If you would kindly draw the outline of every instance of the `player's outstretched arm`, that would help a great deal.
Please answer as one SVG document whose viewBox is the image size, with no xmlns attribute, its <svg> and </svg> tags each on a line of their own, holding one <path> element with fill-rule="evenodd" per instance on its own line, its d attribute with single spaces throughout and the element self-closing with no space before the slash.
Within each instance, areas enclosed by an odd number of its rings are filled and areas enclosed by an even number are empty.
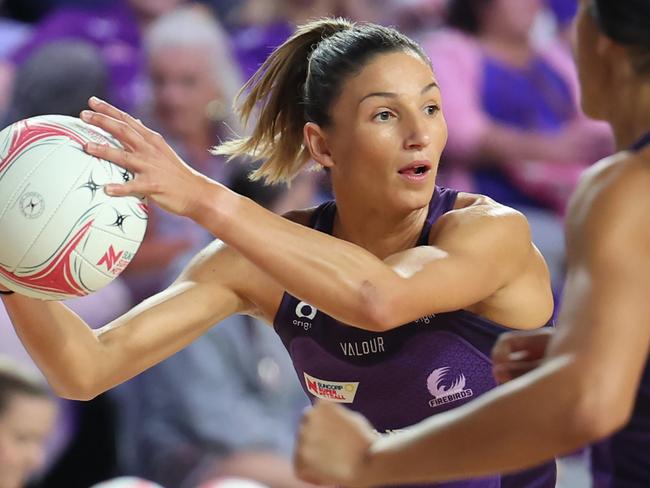
<svg viewBox="0 0 650 488">
<path fill-rule="evenodd" d="M 278 216 L 189 168 L 171 149 L 161 137 L 127 114 L 104 102 L 90 101 L 94 112 L 84 111 L 81 118 L 106 130 L 123 143 L 125 150 L 90 144 L 85 149 L 93 155 L 110 160 L 134 173 L 135 179 L 123 185 L 107 185 L 107 191 L 113 195 L 144 194 L 170 212 L 190 217 L 238 251 L 292 294 L 345 323 L 369 330 L 386 330 L 427 315 L 468 307 L 481 302 L 506 286 L 527 268 L 534 252 L 526 220 L 521 214 L 487 201 L 444 216 L 445 231 L 439 247 L 421 246 L 390 256 L 383 260 L 359 246 L 314 230 Z M 528 327 L 542 326 L 548 318 L 552 305 L 547 274 L 536 288 L 546 290 L 543 311 L 523 326 Z"/>
<path fill-rule="evenodd" d="M 145 301 L 114 321 L 97 330 L 90 329 L 84 321 L 62 303 L 42 301 L 17 294 L 2 295 L 2 299 L 20 339 L 57 394 L 72 399 L 87 400 L 132 377 L 183 348 L 214 324 L 234 313 L 246 311 L 251 305 L 247 298 L 252 286 L 265 286 L 260 272 L 237 253 L 217 241 L 198 254 L 178 280 L 167 289 Z"/>
<path fill-rule="evenodd" d="M 631 171 L 622 177 L 606 171 L 588 176 L 573 205 L 568 220 L 568 248 L 569 267 L 562 312 L 557 330 L 548 347 L 547 360 L 536 369 L 489 392 L 469 404 L 426 420 L 401 433 L 376 439 L 369 435 L 369 428 L 351 413 L 332 405 L 317 407 L 304 421 L 297 453 L 297 467 L 302 477 L 308 480 L 358 486 L 435 481 L 473 477 L 521 469 L 565 453 L 609 435 L 626 424 L 630 417 L 643 368 L 650 348 L 650 301 L 646 298 L 650 284 L 650 230 L 644 224 L 650 204 L 650 174 L 640 165 L 639 171 Z M 341 461 L 335 467 L 331 460 Z"/>
</svg>

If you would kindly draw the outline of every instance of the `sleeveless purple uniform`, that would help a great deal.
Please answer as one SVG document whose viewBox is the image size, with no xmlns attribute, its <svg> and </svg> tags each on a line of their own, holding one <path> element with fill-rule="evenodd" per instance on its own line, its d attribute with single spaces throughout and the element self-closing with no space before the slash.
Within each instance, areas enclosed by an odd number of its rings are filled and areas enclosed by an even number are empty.
<svg viewBox="0 0 650 488">
<path fill-rule="evenodd" d="M 498 335 L 507 329 L 465 310 L 426 316 L 389 331 L 376 333 L 345 325 L 285 292 L 274 322 L 274 327 L 288 350 L 303 388 L 312 401 L 319 398 L 338 402 L 365 415 L 377 431 L 384 433 L 398 431 L 434 415 L 462 405 L 496 386 L 491 370 L 490 351 Z M 516 474 L 440 484 L 417 485 L 422 487 L 469 488 L 551 488 L 555 486 L 555 462 Z M 436 188 L 418 244 L 427 245 L 431 226 L 440 216 L 453 209 L 457 194 L 454 190 Z M 310 226 L 331 235 L 336 208 L 334 202 L 328 202 L 315 209 Z"/>
<path fill-rule="evenodd" d="M 594 481 L 594 488 L 650 488 L 650 359 L 645 366 L 630 422 L 624 428 L 608 439 L 593 446 L 591 456 Z M 629 149 L 637 151 L 650 144 L 650 131 Z"/>
</svg>

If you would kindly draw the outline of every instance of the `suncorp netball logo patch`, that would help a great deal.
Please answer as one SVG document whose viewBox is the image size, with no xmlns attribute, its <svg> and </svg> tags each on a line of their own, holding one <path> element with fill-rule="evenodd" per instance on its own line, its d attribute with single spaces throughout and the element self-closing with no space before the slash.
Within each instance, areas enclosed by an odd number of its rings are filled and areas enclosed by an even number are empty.
<svg viewBox="0 0 650 488">
<path fill-rule="evenodd" d="M 316 378 L 304 373 L 305 383 L 309 392 L 317 398 L 331 401 L 339 403 L 353 403 L 359 384 L 358 382 L 336 382 L 323 380 Z"/>
<path fill-rule="evenodd" d="M 466 388 L 466 378 L 462 373 L 456 377 L 447 379 L 447 375 L 450 369 L 448 367 L 434 369 L 427 379 L 427 387 L 430 393 L 434 397 L 429 402 L 430 407 L 434 408 L 446 404 L 455 402 L 473 396 L 473 392 L 471 388 Z"/>
</svg>

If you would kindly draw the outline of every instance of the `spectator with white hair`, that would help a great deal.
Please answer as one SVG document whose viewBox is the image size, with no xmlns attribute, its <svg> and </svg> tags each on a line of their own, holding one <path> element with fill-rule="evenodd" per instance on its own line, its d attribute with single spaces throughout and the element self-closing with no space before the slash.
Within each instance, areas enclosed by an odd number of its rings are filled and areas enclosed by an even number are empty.
<svg viewBox="0 0 650 488">
<path fill-rule="evenodd" d="M 151 99 L 140 111 L 140 117 L 164 136 L 179 155 L 195 169 L 217 181 L 228 183 L 227 169 L 223 158 L 211 155 L 207 149 L 231 135 L 232 131 L 240 132 L 239 124 L 232 113 L 231 103 L 243 82 L 239 67 L 232 57 L 227 35 L 218 21 L 206 9 L 195 6 L 185 6 L 162 16 L 151 25 L 144 39 L 144 45 L 151 87 Z M 130 287 L 134 301 L 138 302 L 163 288 L 167 283 L 168 267 L 174 264 L 176 259 L 186 260 L 203 245 L 208 237 L 204 230 L 189 220 L 177 217 L 152 207 L 147 235 L 138 253 L 124 275 Z"/>
<path fill-rule="evenodd" d="M 231 104 L 244 82 L 241 72 L 232 55 L 229 38 L 222 26 L 207 10 L 196 6 L 186 6 L 165 15 L 152 24 L 144 39 L 144 44 L 152 90 L 151 109 L 165 135 L 183 146 L 184 150 L 196 159 L 205 158 L 207 153 L 206 148 L 215 144 L 215 136 L 223 135 L 226 126 L 239 131 L 239 122 L 232 112 Z M 207 163 L 202 160 L 199 164 Z"/>
</svg>

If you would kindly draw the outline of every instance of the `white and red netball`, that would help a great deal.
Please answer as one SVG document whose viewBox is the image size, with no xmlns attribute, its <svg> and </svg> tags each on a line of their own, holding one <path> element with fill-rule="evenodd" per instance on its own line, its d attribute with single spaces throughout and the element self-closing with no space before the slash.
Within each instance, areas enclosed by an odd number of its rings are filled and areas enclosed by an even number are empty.
<svg viewBox="0 0 650 488">
<path fill-rule="evenodd" d="M 94 484 L 91 488 L 164 488 L 160 485 L 151 481 L 136 477 L 124 476 L 126 477 L 120 477 Z"/>
<path fill-rule="evenodd" d="M 255 481 L 241 478 L 232 478 L 224 478 L 216 479 L 202 484 L 197 488 L 268 488 L 267 486 L 259 483 Z"/>
<path fill-rule="evenodd" d="M 107 183 L 122 183 L 131 179 L 133 175 L 115 164 L 89 155 L 83 151 L 83 145 L 87 140 L 120 146 L 109 134 L 76 118 L 64 116 L 45 115 L 17 122 L 0 132 L 0 283 L 13 291 L 37 298 L 56 300 L 86 295 L 108 284 L 123 271 L 135 254 L 144 236 L 148 215 L 146 202 L 135 197 L 110 197 L 102 189 Z"/>
</svg>

